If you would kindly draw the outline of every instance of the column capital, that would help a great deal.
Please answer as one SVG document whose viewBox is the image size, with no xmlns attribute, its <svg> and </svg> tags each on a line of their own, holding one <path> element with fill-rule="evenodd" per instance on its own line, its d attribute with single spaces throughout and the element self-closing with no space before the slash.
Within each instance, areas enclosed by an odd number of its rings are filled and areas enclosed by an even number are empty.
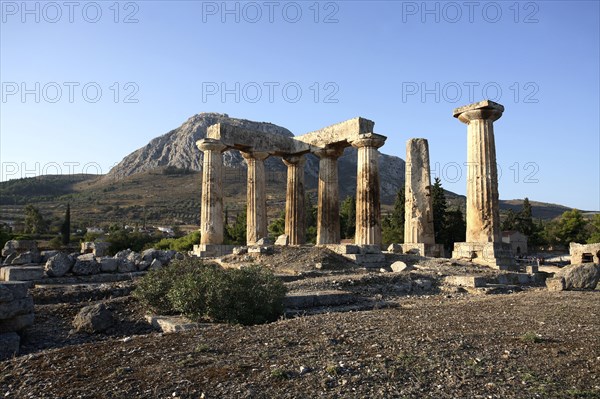
<svg viewBox="0 0 600 399">
<path fill-rule="evenodd" d="M 282 160 L 286 166 L 291 166 L 293 165 L 298 166 L 302 166 L 304 165 L 306 160 L 304 155 L 287 155 L 282 157 Z"/>
<path fill-rule="evenodd" d="M 267 152 L 258 152 L 252 151 L 246 152 L 244 151 L 240 151 L 241 154 L 243 158 L 247 160 L 251 159 L 255 159 L 261 161 L 263 161 L 269 157 L 271 155 Z"/>
<path fill-rule="evenodd" d="M 344 148 L 339 146 L 327 146 L 314 151 L 314 155 L 321 159 L 324 158 L 331 158 L 336 159 L 340 157 L 343 153 L 344 152 Z"/>
<path fill-rule="evenodd" d="M 499 119 L 502 115 L 504 111 L 504 106 L 498 103 L 489 100 L 485 100 L 479 102 L 460 107 L 453 110 L 453 116 L 462 122 L 468 124 L 473 120 L 489 120 L 494 121 Z"/>
<path fill-rule="evenodd" d="M 384 145 L 385 141 L 387 137 L 377 134 L 373 133 L 358 134 L 358 138 L 352 140 L 350 143 L 354 148 L 369 147 L 378 148 Z"/>
<path fill-rule="evenodd" d="M 205 138 L 200 140 L 199 139 L 196 143 L 196 144 L 199 149 L 203 151 L 215 151 L 222 152 L 228 147 L 218 140 L 209 138 Z"/>
</svg>

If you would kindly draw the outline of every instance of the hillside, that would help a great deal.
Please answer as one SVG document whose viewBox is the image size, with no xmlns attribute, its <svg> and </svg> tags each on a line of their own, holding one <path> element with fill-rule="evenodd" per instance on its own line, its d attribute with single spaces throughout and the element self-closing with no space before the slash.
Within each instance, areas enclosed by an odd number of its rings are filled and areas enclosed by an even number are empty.
<svg viewBox="0 0 600 399">
<path fill-rule="evenodd" d="M 206 136 L 207 127 L 216 123 L 225 123 L 249 129 L 283 135 L 289 137 L 294 136 L 288 129 L 266 122 L 256 122 L 230 117 L 226 114 L 202 113 L 191 117 L 180 126 L 152 140 L 144 146 L 128 155 L 106 175 L 44 176 L 0 182 L 0 222 L 14 222 L 22 219 L 22 208 L 27 204 L 33 204 L 39 207 L 48 218 L 58 220 L 62 217 L 66 203 L 70 203 L 74 223 L 83 227 L 101 223 L 160 224 L 197 226 L 199 222 L 202 154 L 196 147 L 195 142 Z M 245 206 L 246 164 L 238 151 L 228 151 L 224 153 L 225 177 L 225 206 L 234 214 Z M 382 201 L 384 212 L 393 204 L 396 193 L 404 183 L 404 161 L 399 157 L 383 154 L 380 158 L 380 173 Z M 284 209 L 286 177 L 286 168 L 279 157 L 271 157 L 266 160 L 268 211 L 270 217 L 276 217 Z M 356 149 L 349 147 L 339 159 L 340 200 L 355 194 L 357 158 Z M 313 206 L 317 200 L 318 158 L 308 154 L 305 169 L 305 178 L 308 195 Z M 559 205 L 532 202 L 534 217 L 548 219 L 558 216 L 570 208 Z M 464 210 L 465 197 L 446 191 L 450 207 L 458 206 Z M 521 200 L 501 201 L 501 209 L 521 209 Z"/>
<path fill-rule="evenodd" d="M 36 205 L 50 218 L 61 219 L 66 203 L 70 203 L 73 222 L 84 227 L 100 223 L 123 222 L 131 224 L 143 224 L 144 217 L 149 224 L 181 224 L 193 226 L 199 224 L 199 217 L 201 182 L 201 172 L 182 172 L 178 174 L 167 174 L 162 170 L 155 170 L 116 180 L 109 179 L 105 176 L 44 176 L 0 183 L 0 222 L 22 220 L 22 208 L 29 203 Z M 225 207 L 229 208 L 233 214 L 244 206 L 246 182 L 245 169 L 226 168 L 225 177 Z M 268 173 L 267 186 L 267 204 L 270 217 L 275 217 L 284 209 L 286 176 L 284 171 Z M 570 209 L 564 206 L 532 201 L 534 218 L 551 219 Z M 354 193 L 355 183 L 355 175 L 348 176 L 349 171 L 341 181 L 340 188 L 343 193 L 341 199 Z M 446 191 L 447 200 L 452 207 L 459 206 L 464 210 L 465 197 Z M 308 194 L 313 206 L 317 200 L 316 180 L 307 176 Z M 501 201 L 501 210 L 521 209 L 522 200 Z M 394 198 L 384 198 L 383 205 L 384 211 L 390 208 Z"/>
</svg>

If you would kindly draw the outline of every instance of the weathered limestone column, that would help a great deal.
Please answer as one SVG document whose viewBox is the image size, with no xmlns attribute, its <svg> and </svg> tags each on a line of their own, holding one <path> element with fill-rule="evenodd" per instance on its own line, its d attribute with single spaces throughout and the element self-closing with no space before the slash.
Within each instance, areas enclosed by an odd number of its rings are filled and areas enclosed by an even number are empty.
<svg viewBox="0 0 600 399">
<path fill-rule="evenodd" d="M 415 138 L 407 141 L 406 148 L 405 189 L 405 216 L 404 243 L 422 243 L 431 245 L 435 244 L 431 191 L 430 168 L 428 141 L 422 138 Z"/>
<path fill-rule="evenodd" d="M 247 173 L 247 245 L 254 245 L 259 240 L 268 236 L 267 223 L 266 200 L 265 170 L 264 161 L 270 155 L 265 152 L 241 152 L 248 166 Z"/>
<path fill-rule="evenodd" d="M 339 147 L 327 147 L 314 153 L 320 159 L 319 164 L 318 202 L 317 236 L 316 245 L 331 244 L 338 244 L 340 240 L 339 198 L 338 175 L 338 169 L 337 160 L 342 154 L 344 149 Z"/>
<path fill-rule="evenodd" d="M 504 110 L 504 106 L 488 100 L 461 107 L 454 110 L 452 115 L 468 125 L 467 137 L 467 198 L 466 215 L 467 221 L 466 242 L 501 242 L 500 229 L 498 181 L 495 144 L 493 126 L 493 122 L 501 117 Z"/>
<path fill-rule="evenodd" d="M 356 209 L 356 223 L 355 244 L 360 245 L 381 245 L 381 220 L 380 197 L 380 185 L 378 169 L 379 154 L 378 150 L 385 142 L 386 137 L 372 133 L 360 134 L 359 138 L 352 141 L 351 145 L 358 149 L 357 176 Z"/>
<path fill-rule="evenodd" d="M 297 156 L 288 156 L 283 158 L 283 161 L 287 167 L 286 213 L 285 216 L 285 233 L 288 237 L 290 245 L 299 245 L 303 244 L 305 239 L 304 200 L 304 170 L 305 158 L 302 154 Z"/>
<path fill-rule="evenodd" d="M 208 244 L 219 245 L 223 243 L 223 210 L 222 177 L 223 171 L 222 152 L 227 148 L 220 141 L 213 139 L 206 138 L 196 142 L 198 148 L 203 151 L 203 171 L 201 209 L 200 240 L 200 244 Z"/>
</svg>

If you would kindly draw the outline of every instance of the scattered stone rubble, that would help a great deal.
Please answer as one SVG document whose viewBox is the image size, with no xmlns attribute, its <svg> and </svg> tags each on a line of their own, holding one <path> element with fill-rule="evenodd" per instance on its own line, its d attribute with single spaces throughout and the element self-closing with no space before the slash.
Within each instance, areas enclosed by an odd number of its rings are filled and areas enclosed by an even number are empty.
<svg viewBox="0 0 600 399">
<path fill-rule="evenodd" d="M 183 259 L 185 255 L 173 250 L 148 249 L 141 253 L 137 253 L 128 249 L 119 252 L 113 256 L 96 256 L 100 253 L 106 253 L 103 245 L 86 243 L 82 244 L 82 253 L 68 253 L 56 251 L 38 251 L 35 241 L 12 240 L 7 242 L 2 252 L 5 257 L 4 266 L 0 267 L 0 281 L 35 281 L 47 278 L 58 278 L 66 276 L 89 276 L 104 273 L 127 273 L 140 272 L 152 269 L 158 269 L 168 264 L 174 259 Z"/>
<path fill-rule="evenodd" d="M 36 241 L 32 240 L 11 240 L 6 242 L 1 254 L 4 259 L 3 265 L 21 265 L 41 262 L 42 259 L 40 251 L 38 249 Z"/>
</svg>

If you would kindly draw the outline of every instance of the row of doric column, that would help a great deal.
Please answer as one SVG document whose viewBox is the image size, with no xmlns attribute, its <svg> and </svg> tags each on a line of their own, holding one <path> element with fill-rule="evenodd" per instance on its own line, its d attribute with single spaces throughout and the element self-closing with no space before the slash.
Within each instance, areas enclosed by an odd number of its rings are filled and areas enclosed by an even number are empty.
<svg viewBox="0 0 600 399">
<path fill-rule="evenodd" d="M 381 221 L 379 175 L 379 155 L 378 148 L 384 144 L 386 137 L 371 133 L 361 135 L 350 143 L 358 152 L 357 172 L 356 227 L 355 243 L 359 245 L 381 245 Z M 204 153 L 200 229 L 202 245 L 219 245 L 223 243 L 223 231 L 224 227 L 223 212 L 222 176 L 223 172 L 222 153 L 228 148 L 216 139 L 206 138 L 197 142 L 198 147 Z M 315 151 L 315 155 L 319 158 L 317 245 L 340 243 L 340 236 L 338 172 L 337 161 L 342 154 L 344 147 L 340 145 L 333 145 Z M 247 179 L 247 242 L 250 246 L 268 235 L 267 225 L 265 170 L 264 161 L 270 155 L 265 152 L 241 152 L 248 166 Z M 305 202 L 304 175 L 305 155 L 301 154 L 283 156 L 283 161 L 287 168 L 287 179 L 285 221 L 285 231 L 290 245 L 302 245 L 305 241 Z"/>
</svg>

